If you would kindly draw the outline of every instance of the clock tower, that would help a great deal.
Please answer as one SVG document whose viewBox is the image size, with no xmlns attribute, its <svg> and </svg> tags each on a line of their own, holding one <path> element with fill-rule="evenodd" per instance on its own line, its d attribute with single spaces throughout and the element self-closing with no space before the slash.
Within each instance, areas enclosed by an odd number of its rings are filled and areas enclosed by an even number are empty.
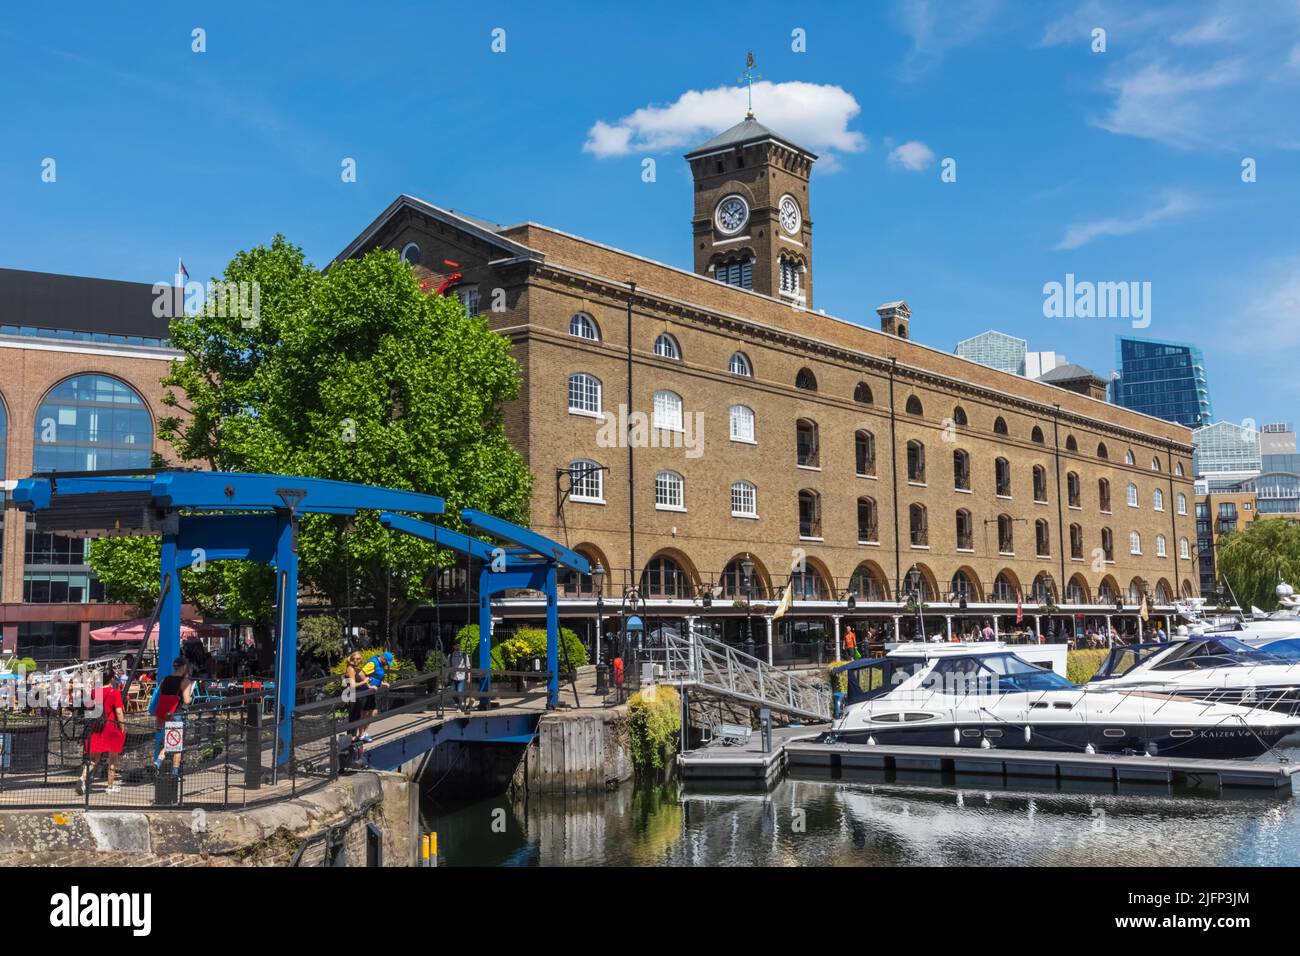
<svg viewBox="0 0 1300 956">
<path fill-rule="evenodd" d="M 744 120 L 685 155 L 694 181 L 694 272 L 804 307 L 812 307 L 812 223 L 809 211 L 809 183 L 811 168 L 817 157 L 759 123 L 750 112 Z"/>
</svg>

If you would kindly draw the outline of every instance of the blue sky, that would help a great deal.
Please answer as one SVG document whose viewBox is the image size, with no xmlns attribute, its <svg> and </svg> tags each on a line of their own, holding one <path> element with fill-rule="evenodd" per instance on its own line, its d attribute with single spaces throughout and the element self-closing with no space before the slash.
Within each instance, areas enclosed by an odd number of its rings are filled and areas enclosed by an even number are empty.
<svg viewBox="0 0 1300 956">
<path fill-rule="evenodd" d="M 877 303 L 906 297 L 916 338 L 941 349 L 993 327 L 1108 374 L 1114 360 L 1114 335 L 1134 331 L 1126 318 L 1045 318 L 1043 285 L 1072 273 L 1082 281 L 1151 283 L 1151 325 L 1135 334 L 1194 342 L 1205 349 L 1216 419 L 1300 420 L 1300 0 L 1155 4 L 989 0 L 807 5 L 756 2 L 701 18 L 699 5 L 485 4 L 451 12 L 430 3 L 139 3 L 131 18 L 104 11 L 102 4 L 23 5 L 0 22 L 0 214 L 0 266 L 164 282 L 181 255 L 195 279 L 217 274 L 233 253 L 282 232 L 323 265 L 401 191 L 506 224 L 531 219 L 689 269 L 691 193 L 682 153 L 743 115 L 743 93 L 735 83 L 752 48 L 762 77 L 754 93 L 757 118 L 821 154 L 812 185 L 816 307 L 871 324 Z M 357 182 L 341 182 L 341 162 L 356 159 Z M 206 53 L 191 51 L 193 28 L 206 30 Z M 944 159 L 956 160 L 956 182 L 941 181 Z M 41 182 L 45 158 L 55 159 L 56 181 Z M 656 160 L 656 181 L 641 181 L 646 157 Z M 1242 162 L 1254 159 L 1256 182 L 1242 182 Z M 505 52 L 491 50 L 497 28 L 504 29 Z M 1105 30 L 1105 52 L 1093 52 L 1097 28 Z"/>
</svg>

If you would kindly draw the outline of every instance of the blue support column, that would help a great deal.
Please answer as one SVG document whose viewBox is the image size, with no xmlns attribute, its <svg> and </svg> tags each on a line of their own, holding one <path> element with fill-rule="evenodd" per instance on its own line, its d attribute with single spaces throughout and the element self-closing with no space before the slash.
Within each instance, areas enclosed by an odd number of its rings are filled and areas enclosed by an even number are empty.
<svg viewBox="0 0 1300 956">
<path fill-rule="evenodd" d="M 277 575 L 277 646 L 275 669 L 275 687 L 277 735 L 276 765 L 287 765 L 292 753 L 292 721 L 296 700 L 297 604 L 298 582 L 297 519 L 289 512 L 279 512 L 278 517 L 278 536 L 275 553 L 275 563 Z"/>
<path fill-rule="evenodd" d="M 547 688 L 547 709 L 554 709 L 558 706 L 559 696 L 559 636 L 557 594 L 557 577 L 555 562 L 548 562 L 545 579 L 545 591 L 547 599 L 546 627 L 547 631 L 547 665 L 549 673 Z"/>
<path fill-rule="evenodd" d="M 481 565 L 479 580 L 479 660 L 478 667 L 485 672 L 480 684 L 480 691 L 490 690 L 491 644 L 491 588 L 490 577 L 492 572 L 488 561 Z M 481 697 L 479 701 L 481 709 L 488 710 L 489 702 L 488 697 Z"/>
<path fill-rule="evenodd" d="M 167 533 L 162 536 L 160 571 L 160 586 L 165 588 L 158 619 L 158 680 L 171 673 L 171 662 L 179 655 L 182 599 L 179 575 L 178 533 Z"/>
</svg>

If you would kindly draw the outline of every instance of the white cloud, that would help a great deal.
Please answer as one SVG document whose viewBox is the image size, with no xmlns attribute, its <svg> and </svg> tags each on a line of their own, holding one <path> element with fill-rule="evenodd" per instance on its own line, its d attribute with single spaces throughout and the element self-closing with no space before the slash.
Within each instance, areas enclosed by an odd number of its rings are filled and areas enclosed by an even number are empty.
<svg viewBox="0 0 1300 956">
<path fill-rule="evenodd" d="M 1173 43 L 1180 45 L 1191 45 L 1222 42 L 1236 35 L 1237 24 L 1235 18 L 1229 15 L 1216 15 L 1209 16 L 1190 27 L 1175 33 L 1171 38 Z"/>
<path fill-rule="evenodd" d="M 597 121 L 589 130 L 583 150 L 600 158 L 664 151 L 695 146 L 744 119 L 747 106 L 747 90 L 741 87 L 721 87 L 702 91 L 688 90 L 670 104 L 645 106 L 613 122 Z M 847 127 L 861 109 L 855 98 L 841 87 L 795 81 L 782 83 L 759 81 L 753 88 L 756 118 L 766 126 L 791 141 L 819 154 L 826 151 L 857 152 L 866 147 L 865 136 Z"/>
<path fill-rule="evenodd" d="M 1184 69 L 1161 62 L 1150 62 L 1131 73 L 1112 76 L 1106 84 L 1115 93 L 1115 100 L 1109 112 L 1095 124 L 1110 132 L 1155 140 L 1180 148 L 1221 145 L 1215 98 L 1216 92 L 1239 85 L 1247 77 L 1241 61 L 1226 60 L 1198 69 Z"/>
<path fill-rule="evenodd" d="M 910 171 L 920 171 L 926 169 L 933 163 L 935 155 L 931 148 L 921 141 L 909 141 L 898 146 L 891 151 L 888 158 L 891 164 Z"/>
<path fill-rule="evenodd" d="M 903 66 L 904 77 L 909 78 L 940 62 L 951 50 L 973 42 L 999 22 L 996 15 L 1002 5 L 1001 0 L 895 0 L 894 19 L 911 44 Z"/>
<path fill-rule="evenodd" d="M 1069 250 L 1078 248 L 1100 237 L 1129 235 L 1154 228 L 1165 222 L 1199 208 L 1198 203 L 1190 197 L 1180 193 L 1171 193 L 1159 207 L 1129 218 L 1117 217 L 1081 222 L 1068 227 L 1064 236 L 1056 246 L 1056 250 Z"/>
</svg>

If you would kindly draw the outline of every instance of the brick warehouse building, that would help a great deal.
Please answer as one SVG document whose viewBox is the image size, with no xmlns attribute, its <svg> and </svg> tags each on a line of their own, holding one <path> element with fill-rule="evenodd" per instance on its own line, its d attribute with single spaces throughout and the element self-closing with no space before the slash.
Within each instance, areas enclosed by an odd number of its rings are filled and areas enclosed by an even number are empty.
<svg viewBox="0 0 1300 956">
<path fill-rule="evenodd" d="M 810 174 L 816 157 L 749 118 L 686 155 L 695 184 L 691 230 L 694 274 L 531 222 L 506 228 L 401 195 L 339 255 L 341 260 L 380 246 L 398 251 L 431 286 L 458 297 L 511 339 L 523 374 L 523 395 L 506 410 L 507 432 L 535 475 L 532 526 L 575 547 L 607 570 L 598 602 L 590 580 L 569 581 L 561 617 L 589 633 L 599 617 L 615 628 L 628 588 L 636 587 L 651 624 L 693 625 L 737 641 L 747 634 L 778 658 L 837 643 L 842 624 L 884 624 L 894 632 L 969 630 L 978 616 L 1010 627 L 1021 604 L 1026 624 L 1052 635 L 1112 621 L 1133 632 L 1142 598 L 1166 613 L 1175 597 L 1197 594 L 1190 429 L 1108 404 L 1088 385 L 1058 387 L 995 370 L 912 341 L 905 301 L 880 306 L 878 331 L 813 310 Z M 774 630 L 772 610 L 788 581 L 796 600 Z M 538 615 L 537 601 L 524 596 L 507 603 L 506 616 Z M 921 623 L 907 595 L 922 595 Z"/>
<path fill-rule="evenodd" d="M 0 269 L 0 442 L 7 496 L 15 481 L 37 472 L 147 467 L 157 444 L 155 437 L 157 417 L 162 413 L 160 380 L 175 352 L 167 346 L 167 319 L 154 317 L 151 285 Z M 7 507 L 3 513 L 3 547 L 0 571 L 0 621 L 3 651 L 52 663 L 89 656 L 91 629 L 131 618 L 134 607 L 103 603 L 102 589 L 85 563 L 86 541 L 40 532 L 32 518 Z"/>
</svg>

